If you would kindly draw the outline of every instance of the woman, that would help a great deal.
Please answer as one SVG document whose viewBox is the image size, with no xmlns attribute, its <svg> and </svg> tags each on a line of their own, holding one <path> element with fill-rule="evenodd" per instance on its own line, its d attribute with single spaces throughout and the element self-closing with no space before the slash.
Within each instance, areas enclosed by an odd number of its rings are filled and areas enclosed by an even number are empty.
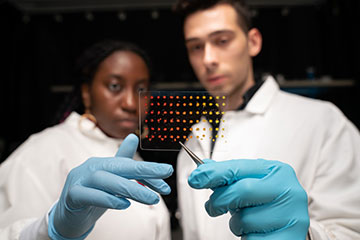
<svg viewBox="0 0 360 240">
<path fill-rule="evenodd" d="M 81 92 L 85 113 L 81 116 L 73 111 L 63 123 L 33 135 L 14 152 L 0 167 L 0 239 L 88 239 L 170 239 L 169 215 L 165 205 L 155 191 L 161 194 L 170 194 L 170 188 L 162 179 L 171 175 L 173 170 L 171 165 L 137 161 L 141 159 L 136 153 L 138 138 L 132 134 L 123 140 L 128 135 L 138 129 L 139 119 L 139 101 L 138 90 L 147 90 L 149 83 L 149 63 L 145 54 L 137 47 L 131 44 L 113 41 L 106 41 L 94 45 L 85 52 L 79 61 L 81 68 L 83 82 L 81 86 Z M 145 99 L 140 99 L 140 104 L 145 104 Z"/>
</svg>

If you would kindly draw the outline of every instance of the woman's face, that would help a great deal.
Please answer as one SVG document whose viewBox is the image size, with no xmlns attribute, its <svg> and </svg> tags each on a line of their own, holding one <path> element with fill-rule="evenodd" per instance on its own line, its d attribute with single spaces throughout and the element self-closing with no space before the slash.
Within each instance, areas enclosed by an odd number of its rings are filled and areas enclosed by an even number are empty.
<svg viewBox="0 0 360 240">
<path fill-rule="evenodd" d="M 144 106 L 147 100 L 144 98 L 139 99 L 139 90 L 148 90 L 149 82 L 149 70 L 143 59 L 138 55 L 129 51 L 116 51 L 109 56 L 100 64 L 91 84 L 84 84 L 82 87 L 82 92 L 84 104 L 96 118 L 98 125 L 106 135 L 116 138 L 123 138 L 138 129 L 139 123 L 139 105 Z"/>
</svg>

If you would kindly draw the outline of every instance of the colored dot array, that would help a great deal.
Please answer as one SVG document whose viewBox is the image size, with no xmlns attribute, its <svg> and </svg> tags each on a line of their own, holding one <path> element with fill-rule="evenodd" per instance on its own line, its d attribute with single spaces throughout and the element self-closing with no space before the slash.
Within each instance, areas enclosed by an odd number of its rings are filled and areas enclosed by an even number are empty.
<svg viewBox="0 0 360 240">
<path fill-rule="evenodd" d="M 218 138 L 224 138 L 225 127 L 212 127 L 219 126 L 221 122 L 226 122 L 221 118 L 224 113 L 220 108 L 226 106 L 226 96 L 210 96 L 203 92 L 169 92 L 163 91 L 161 92 L 150 92 L 143 96 L 149 102 L 143 105 L 141 112 L 145 113 L 146 118 L 142 127 L 142 132 L 146 134 L 142 141 L 142 145 L 149 146 L 149 148 L 172 148 L 172 143 L 180 141 L 187 141 L 193 138 L 200 140 L 208 138 L 213 142 Z M 211 127 L 193 128 L 193 125 L 202 122 L 209 122 Z M 219 134 L 212 135 L 214 130 Z M 188 136 L 192 131 L 194 136 Z"/>
</svg>

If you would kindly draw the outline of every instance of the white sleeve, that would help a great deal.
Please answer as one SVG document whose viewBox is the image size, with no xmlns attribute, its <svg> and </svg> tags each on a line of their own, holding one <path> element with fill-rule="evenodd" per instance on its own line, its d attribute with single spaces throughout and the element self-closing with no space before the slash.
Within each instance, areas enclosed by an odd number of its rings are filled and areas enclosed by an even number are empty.
<svg viewBox="0 0 360 240">
<path fill-rule="evenodd" d="M 36 219 L 24 219 L 13 223 L 13 224 L 10 225 L 0 229 L 0 239 L 3 240 L 18 240 L 20 239 L 20 235 L 22 230 L 36 221 Z M 35 239 L 37 238 L 32 238 Z"/>
<path fill-rule="evenodd" d="M 38 163 L 34 160 L 36 155 L 32 145 L 21 147 L 8 158 L 0 167 L 0 240 L 21 239 L 34 239 L 46 239 L 41 236 L 47 233 L 47 229 L 46 214 L 54 201 L 54 197 L 50 196 L 47 186 L 54 187 L 47 175 L 43 174 L 43 177 L 49 179 L 48 181 L 43 180 L 38 177 L 38 174 L 33 172 L 28 166 L 23 164 L 23 159 L 29 159 L 34 166 L 38 168 Z M 30 234 L 24 238 L 25 234 L 22 234 L 22 230 L 26 235 Z M 58 191 L 55 187 L 53 191 Z"/>
<path fill-rule="evenodd" d="M 359 176 L 360 170 L 360 137 L 359 132 L 353 124 L 349 121 L 336 109 L 334 110 L 338 113 L 327 116 L 327 121 L 332 123 L 325 135 L 321 150 L 319 154 L 315 178 L 311 188 L 308 188 L 310 224 L 310 231 L 312 236 L 312 240 L 333 240 L 337 239 L 346 240 L 360 239 L 360 180 Z"/>
<path fill-rule="evenodd" d="M 49 213 L 47 213 L 43 218 L 35 220 L 22 230 L 20 234 L 19 240 L 48 240 L 50 239 L 48 235 L 48 219 Z M 52 208 L 48 211 L 50 212 Z"/>
</svg>

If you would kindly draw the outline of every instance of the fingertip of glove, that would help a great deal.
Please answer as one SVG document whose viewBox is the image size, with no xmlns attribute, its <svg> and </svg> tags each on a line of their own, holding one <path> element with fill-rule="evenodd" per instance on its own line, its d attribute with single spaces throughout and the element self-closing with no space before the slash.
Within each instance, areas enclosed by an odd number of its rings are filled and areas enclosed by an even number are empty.
<svg viewBox="0 0 360 240">
<path fill-rule="evenodd" d="M 165 184 L 161 187 L 160 191 L 161 189 L 161 194 L 164 195 L 169 195 L 171 193 L 171 189 L 170 186 L 169 186 L 166 184 Z"/>
</svg>

